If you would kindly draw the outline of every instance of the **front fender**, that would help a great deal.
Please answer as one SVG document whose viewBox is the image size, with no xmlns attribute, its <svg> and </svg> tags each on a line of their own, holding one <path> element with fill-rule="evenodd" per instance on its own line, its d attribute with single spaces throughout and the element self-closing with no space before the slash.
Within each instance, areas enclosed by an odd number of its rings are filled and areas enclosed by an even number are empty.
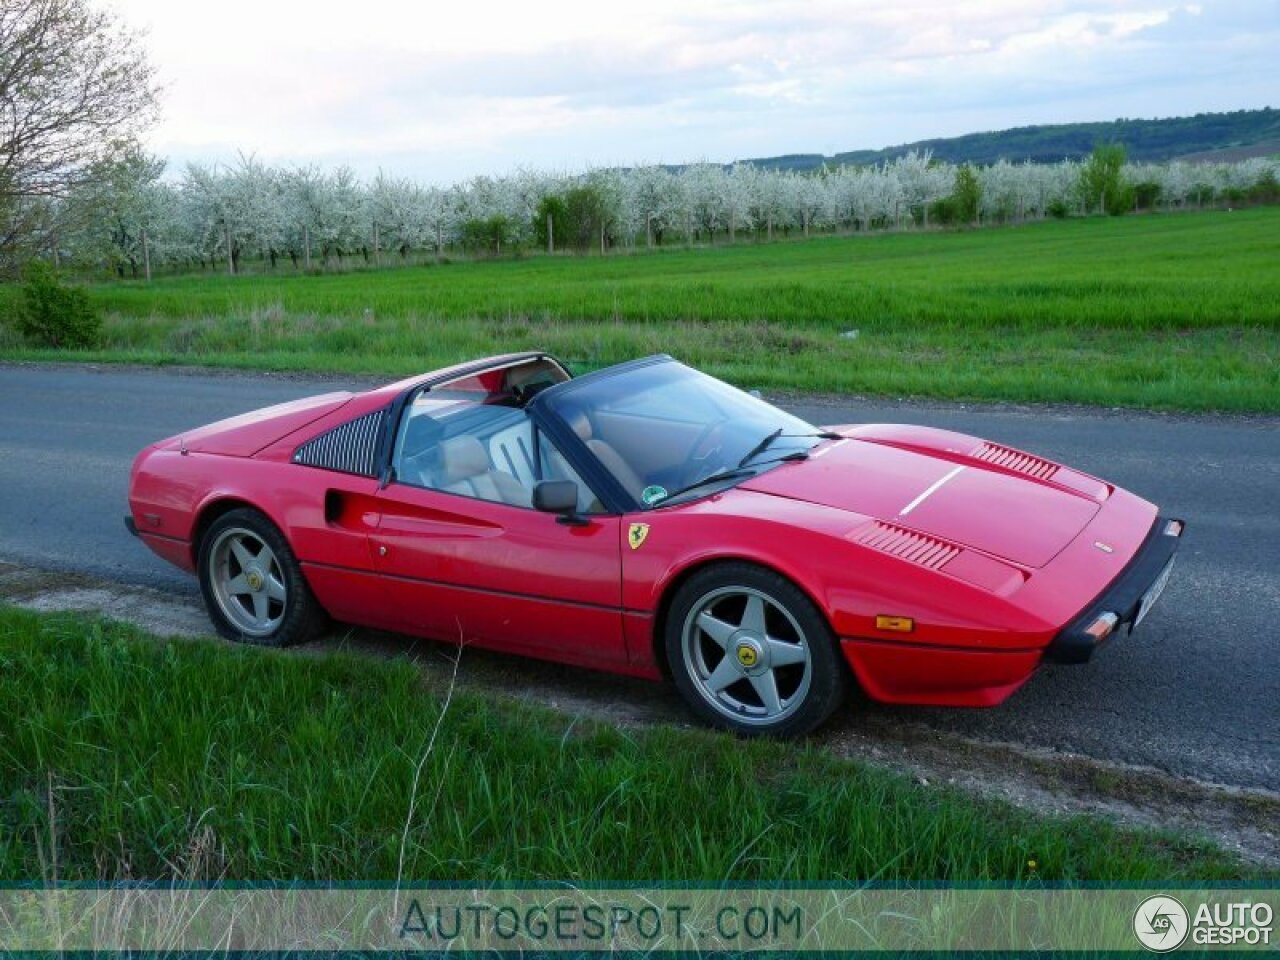
<svg viewBox="0 0 1280 960">
<path fill-rule="evenodd" d="M 877 627 L 877 616 L 909 617 L 916 623 L 910 638 L 913 643 L 993 649 L 1023 649 L 1048 644 L 1054 627 L 1016 603 L 1016 592 L 1002 596 L 974 583 L 873 550 L 855 541 L 872 519 L 845 511 L 744 490 L 734 490 L 693 504 L 631 515 L 624 522 L 648 524 L 649 532 L 637 549 L 623 548 L 624 607 L 651 615 L 660 613 L 673 588 L 691 569 L 719 560 L 741 560 L 766 566 L 791 580 L 815 602 L 837 636 L 902 640 L 904 635 Z"/>
</svg>

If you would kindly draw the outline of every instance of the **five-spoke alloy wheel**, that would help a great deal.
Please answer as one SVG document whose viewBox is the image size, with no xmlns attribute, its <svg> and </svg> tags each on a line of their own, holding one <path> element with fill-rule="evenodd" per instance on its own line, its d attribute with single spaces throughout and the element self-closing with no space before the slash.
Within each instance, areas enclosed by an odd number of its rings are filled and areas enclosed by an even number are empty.
<svg viewBox="0 0 1280 960">
<path fill-rule="evenodd" d="M 743 563 L 725 563 L 695 573 L 677 592 L 666 620 L 667 658 L 679 690 L 694 710 L 715 725 L 746 734 L 796 735 L 809 731 L 827 719 L 844 696 L 848 675 L 828 626 L 809 599 L 788 580 L 766 569 Z"/>
<path fill-rule="evenodd" d="M 220 634 L 232 640 L 281 647 L 311 639 L 323 624 L 323 614 L 313 596 L 283 535 L 266 517 L 254 510 L 236 508 L 214 522 L 201 540 L 198 568 L 201 587 L 211 617 Z"/>
</svg>

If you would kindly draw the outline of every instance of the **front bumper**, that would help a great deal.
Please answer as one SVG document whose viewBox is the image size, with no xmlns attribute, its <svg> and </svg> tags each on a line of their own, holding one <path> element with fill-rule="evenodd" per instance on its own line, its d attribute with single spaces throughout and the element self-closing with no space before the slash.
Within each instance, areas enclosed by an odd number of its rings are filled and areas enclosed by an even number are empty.
<svg viewBox="0 0 1280 960">
<path fill-rule="evenodd" d="M 1101 644 L 1127 625 L 1130 633 L 1162 590 L 1180 543 L 1186 525 L 1182 520 L 1159 515 L 1138 552 L 1112 583 L 1075 619 L 1057 635 L 1045 650 L 1044 659 L 1049 662 L 1071 664 L 1085 663 Z M 1111 629 L 1099 636 L 1101 623 L 1111 623 Z M 1144 605 L 1150 592 L 1150 600 Z"/>
</svg>

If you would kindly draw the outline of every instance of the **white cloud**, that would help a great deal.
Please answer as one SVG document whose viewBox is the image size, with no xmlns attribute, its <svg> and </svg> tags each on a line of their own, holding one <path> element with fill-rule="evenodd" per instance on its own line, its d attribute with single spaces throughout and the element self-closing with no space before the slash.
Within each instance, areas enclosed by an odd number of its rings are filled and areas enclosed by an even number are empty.
<svg viewBox="0 0 1280 960">
<path fill-rule="evenodd" d="M 227 159 L 241 148 L 277 162 L 348 162 L 367 173 L 381 167 L 440 182 L 530 164 L 569 168 L 594 163 L 758 156 L 787 152 L 828 152 L 1022 124 L 1252 107 L 1280 101 L 1272 59 L 1280 37 L 1275 0 L 1240 0 L 1202 5 L 1154 0 L 1000 0 L 963 4 L 930 0 L 780 0 L 776 2 L 653 0 L 626 6 L 598 1 L 415 3 L 378 0 L 300 3 L 227 0 L 205 5 L 160 0 L 115 0 L 123 18 L 149 30 L 148 46 L 169 87 L 164 119 L 153 135 L 152 148 L 177 159 Z"/>
</svg>

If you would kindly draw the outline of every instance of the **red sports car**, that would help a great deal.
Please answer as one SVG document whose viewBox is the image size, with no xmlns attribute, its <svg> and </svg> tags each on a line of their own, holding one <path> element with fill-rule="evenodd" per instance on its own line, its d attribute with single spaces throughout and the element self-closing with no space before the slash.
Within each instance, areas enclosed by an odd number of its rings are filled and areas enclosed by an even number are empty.
<svg viewBox="0 0 1280 960">
<path fill-rule="evenodd" d="M 143 449 L 132 468 L 127 526 L 161 557 L 197 574 L 211 618 L 221 635 L 245 642 L 282 646 L 315 637 L 327 618 L 674 682 L 693 710 L 713 724 L 744 733 L 798 734 L 816 727 L 836 709 L 852 681 L 873 699 L 897 703 L 992 707 L 1013 693 L 1043 661 L 1082 663 L 1111 635 L 1141 622 L 1168 579 L 1184 524 L 1120 488 L 1037 456 L 954 432 L 899 425 L 817 427 L 662 355 L 576 377 L 549 354 L 525 352 L 459 365 L 361 394 L 335 393 L 273 407 L 188 432 Z"/>
</svg>

